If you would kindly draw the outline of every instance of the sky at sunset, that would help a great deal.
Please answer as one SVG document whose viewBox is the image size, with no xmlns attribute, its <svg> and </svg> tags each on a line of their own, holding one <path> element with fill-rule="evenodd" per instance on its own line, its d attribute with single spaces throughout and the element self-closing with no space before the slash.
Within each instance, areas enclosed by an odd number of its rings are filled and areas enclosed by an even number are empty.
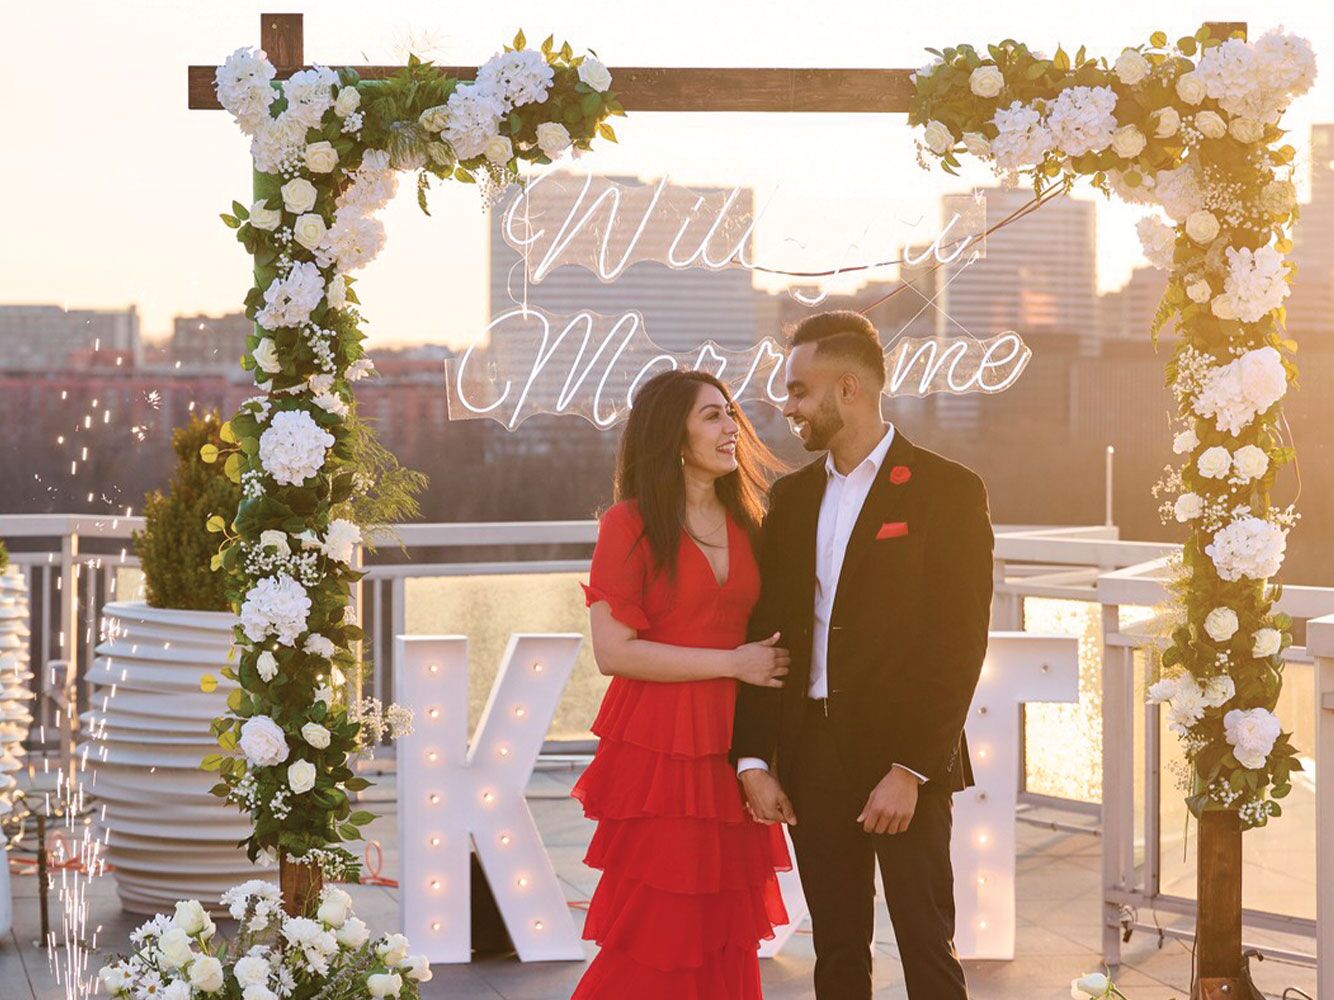
<svg viewBox="0 0 1334 1000">
<path fill-rule="evenodd" d="M 330 64 L 401 63 L 409 49 L 446 64 L 476 64 L 523 28 L 534 43 L 550 32 L 619 65 L 918 66 L 927 60 L 924 47 L 1013 37 L 1050 52 L 1058 43 L 1111 56 L 1160 28 L 1175 38 L 1207 19 L 1248 19 L 1253 37 L 1276 24 L 1271 4 L 1224 2 L 1035 5 L 985 1 L 926 5 L 846 0 L 816 6 L 802 0 L 723 4 L 691 0 L 660 4 L 598 0 L 509 0 L 492 8 L 411 1 L 297 3 L 52 0 L 0 9 L 0 30 L 7 41 L 0 77 L 8 139 L 1 167 L 9 200 L 0 250 L 0 302 L 55 303 L 72 307 L 140 307 L 146 336 L 162 336 L 176 313 L 236 310 L 248 286 L 248 257 L 217 217 L 236 198 L 249 203 L 248 142 L 224 113 L 186 110 L 186 65 L 219 62 L 235 47 L 258 42 L 258 12 L 267 7 L 305 11 L 306 61 Z M 756 260 L 802 270 L 894 256 L 916 221 L 934 219 L 939 194 L 990 180 L 982 169 L 960 181 L 919 169 L 903 116 L 635 114 L 615 123 L 621 142 L 580 161 L 580 168 L 655 177 L 665 172 L 684 184 L 749 184 L 775 193 L 775 209 L 758 230 Z M 371 342 L 465 342 L 487 321 L 487 228 L 475 189 L 458 184 L 435 188 L 431 218 L 418 212 L 409 182 L 386 214 L 389 247 L 360 277 Z M 1309 37 L 1325 65 L 1313 90 L 1286 117 L 1306 164 L 1306 131 L 1313 122 L 1334 121 L 1334 5 L 1304 1 L 1285 4 L 1284 27 Z M 1142 260 L 1132 228 L 1139 211 L 1106 204 L 1098 197 L 1099 287 L 1116 288 Z"/>
</svg>

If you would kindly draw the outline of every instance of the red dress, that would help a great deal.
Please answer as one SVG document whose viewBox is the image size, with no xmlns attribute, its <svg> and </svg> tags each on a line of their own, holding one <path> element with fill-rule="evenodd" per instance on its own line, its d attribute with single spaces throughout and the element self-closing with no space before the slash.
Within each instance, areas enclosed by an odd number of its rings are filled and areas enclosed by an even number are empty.
<svg viewBox="0 0 1334 1000">
<path fill-rule="evenodd" d="M 781 828 L 752 821 L 744 807 L 733 765 L 728 761 L 737 681 L 729 678 L 658 683 L 614 676 L 592 728 L 600 740 L 594 759 L 572 790 L 588 817 L 599 822 L 584 862 L 603 873 L 589 906 L 583 936 L 602 946 L 574 992 L 573 1000 L 760 1000 L 758 941 L 773 937 L 773 925 L 787 922 L 775 872 L 792 867 Z M 650 570 L 652 558 L 634 500 L 612 506 L 602 518 L 585 596 L 589 605 L 605 600 L 616 618 L 636 629 L 639 638 L 683 647 L 733 648 L 745 642 L 747 619 L 759 593 L 759 574 L 747 533 L 728 517 L 729 576 L 720 586 L 704 553 L 688 535 L 682 534 L 676 580 Z"/>
</svg>

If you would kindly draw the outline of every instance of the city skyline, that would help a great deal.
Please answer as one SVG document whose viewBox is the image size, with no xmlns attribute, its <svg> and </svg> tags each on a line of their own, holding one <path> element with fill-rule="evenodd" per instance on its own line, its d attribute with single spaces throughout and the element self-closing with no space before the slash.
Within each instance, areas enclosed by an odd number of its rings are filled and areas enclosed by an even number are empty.
<svg viewBox="0 0 1334 1000">
<path fill-rule="evenodd" d="M 235 198 L 246 199 L 250 178 L 244 138 L 223 114 L 186 111 L 184 65 L 220 61 L 232 48 L 256 42 L 258 2 L 217 7 L 196 3 L 118 7 L 60 2 L 25 13 L 22 45 L 0 70 L 7 92 L 19 92 L 31 79 L 48 79 L 50 103 L 21 102 L 14 110 L 16 133 L 36 137 L 31 154 L 10 159 L 13 187 L 31 192 L 13 205 L 8 222 L 25 240 L 7 242 L 0 258 L 9 279 L 0 299 L 91 308 L 137 306 L 150 341 L 168 334 L 172 315 L 233 312 L 248 286 L 248 258 L 216 217 Z M 837 265 L 851 242 L 862 259 L 885 259 L 902 241 L 885 240 L 885 229 L 923 216 L 942 194 L 991 180 L 988 169 L 972 167 L 956 184 L 915 166 L 912 133 L 900 116 L 637 114 L 616 123 L 621 142 L 585 162 L 602 173 L 667 174 L 686 184 L 747 184 L 762 193 L 780 183 L 791 207 L 756 232 L 762 254 L 795 269 Z M 854 4 L 837 24 L 809 18 L 796 3 L 717 6 L 689 0 L 658 20 L 626 17 L 622 7 L 594 0 L 558 26 L 573 42 L 594 47 L 612 65 L 921 65 L 925 46 L 1011 35 L 1040 48 L 1077 40 L 1110 56 L 1161 28 L 1172 34 L 1228 13 L 1206 3 L 1183 4 L 1166 19 L 1157 5 L 1135 1 L 1112 8 L 1024 12 L 967 2 L 951 6 L 954 21 L 905 31 L 901 13 L 888 5 Z M 486 222 L 474 190 L 459 184 L 433 191 L 432 218 L 421 216 L 407 184 L 385 215 L 390 240 L 383 256 L 361 275 L 369 342 L 464 342 L 486 318 Z M 390 21 L 343 2 L 310 5 L 305 48 L 312 58 L 329 63 L 400 62 L 409 47 L 450 64 L 480 61 L 522 26 L 535 39 L 550 30 L 548 8 L 526 0 L 495 14 L 473 11 L 447 18 L 425 1 L 397 4 Z M 1139 211 L 1097 200 L 1099 292 L 1120 287 L 1141 258 L 1132 228 Z M 136 106 L 155 129 L 123 135 L 118 113 L 84 117 L 76 130 L 48 108 L 77 103 L 76 79 L 100 79 L 120 109 Z M 1310 122 L 1334 117 L 1334 82 L 1327 73 L 1287 117 L 1303 163 Z M 1305 34 L 1320 51 L 1334 48 L 1334 17 L 1314 5 L 1298 5 L 1285 16 L 1286 28 Z M 151 35 L 173 54 L 168 60 L 125 60 L 134 40 Z M 53 77 L 41 69 L 53 50 L 82 70 Z M 81 223 L 76 237 L 48 225 L 54 206 Z M 65 29 L 73 9 L 80 13 L 81 32 Z M 1256 21 L 1254 35 L 1273 25 Z"/>
</svg>

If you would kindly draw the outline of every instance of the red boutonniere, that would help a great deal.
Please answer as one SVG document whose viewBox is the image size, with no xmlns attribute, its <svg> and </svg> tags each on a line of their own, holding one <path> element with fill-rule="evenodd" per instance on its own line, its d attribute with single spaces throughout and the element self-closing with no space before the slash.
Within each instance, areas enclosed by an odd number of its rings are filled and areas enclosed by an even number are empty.
<svg viewBox="0 0 1334 1000">
<path fill-rule="evenodd" d="M 901 485 L 908 482 L 911 478 L 912 474 L 911 469 L 907 466 L 900 465 L 892 467 L 890 474 L 890 481 L 895 485 Z"/>
</svg>

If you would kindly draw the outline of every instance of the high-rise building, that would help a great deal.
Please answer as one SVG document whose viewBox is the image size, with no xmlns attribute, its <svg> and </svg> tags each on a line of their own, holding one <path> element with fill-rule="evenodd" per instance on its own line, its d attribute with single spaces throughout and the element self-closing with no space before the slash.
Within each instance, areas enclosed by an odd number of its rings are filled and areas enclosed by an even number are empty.
<svg viewBox="0 0 1334 1000">
<path fill-rule="evenodd" d="M 118 363 L 115 358 L 135 367 L 141 360 L 140 325 L 136 307 L 130 306 L 122 310 L 73 310 L 54 305 L 17 305 L 0 305 L 0 368 L 19 369 L 86 367 Z"/>
<path fill-rule="evenodd" d="M 190 368 L 238 369 L 246 347 L 246 339 L 253 330 L 253 323 L 241 312 L 216 315 L 175 316 L 168 354 L 171 362 Z"/>
<path fill-rule="evenodd" d="M 1101 345 L 1117 340 L 1141 340 L 1152 343 L 1151 326 L 1168 281 L 1166 272 L 1150 267 L 1139 267 L 1134 270 L 1128 283 L 1122 289 L 1099 296 L 1097 334 Z M 1160 331 L 1161 337 L 1171 332 L 1169 326 Z"/>
<path fill-rule="evenodd" d="M 1313 346 L 1327 345 L 1334 330 L 1334 124 L 1316 124 L 1311 128 L 1311 201 L 1301 207 L 1299 219 L 1293 228 L 1293 260 L 1298 268 L 1292 294 L 1287 303 L 1287 328 L 1290 335 Z"/>
<path fill-rule="evenodd" d="M 1096 301 L 1095 205 L 1091 202 L 1061 196 L 986 237 L 985 257 L 967 264 L 967 255 L 939 269 L 941 311 L 936 312 L 936 333 L 940 336 L 970 335 L 983 340 L 1010 329 L 1023 334 L 1062 334 L 1078 339 L 1082 353 L 1093 354 L 1097 352 Z M 991 226 L 1024 207 L 1033 198 L 1031 191 L 1020 189 L 985 188 L 987 225 Z M 957 212 L 962 215 L 972 207 L 972 195 L 960 194 L 942 198 L 942 224 Z"/>
<path fill-rule="evenodd" d="M 636 262 L 609 283 L 580 267 L 566 265 L 553 270 L 539 283 L 525 285 L 522 257 L 504 241 L 502 229 L 507 201 L 491 212 L 490 243 L 490 309 L 492 317 L 525 301 L 552 314 L 571 315 L 584 310 L 613 317 L 634 309 L 644 315 L 647 333 L 654 343 L 668 352 L 685 352 L 711 339 L 726 349 L 747 349 L 756 342 L 758 332 L 770 318 L 766 295 L 754 288 L 749 270 L 734 266 L 715 271 L 702 268 L 677 269 L 655 261 Z M 651 214 L 642 239 L 645 244 L 670 242 L 676 228 L 669 214 Z M 550 187 L 542 189 L 544 199 L 552 199 L 553 215 L 559 215 L 565 201 L 572 209 L 580 186 Z M 734 211 L 753 210 L 754 191 L 742 188 Z M 698 194 L 726 193 L 727 189 L 691 187 Z M 634 178 L 612 176 L 611 181 L 630 184 L 642 183 Z"/>
</svg>

